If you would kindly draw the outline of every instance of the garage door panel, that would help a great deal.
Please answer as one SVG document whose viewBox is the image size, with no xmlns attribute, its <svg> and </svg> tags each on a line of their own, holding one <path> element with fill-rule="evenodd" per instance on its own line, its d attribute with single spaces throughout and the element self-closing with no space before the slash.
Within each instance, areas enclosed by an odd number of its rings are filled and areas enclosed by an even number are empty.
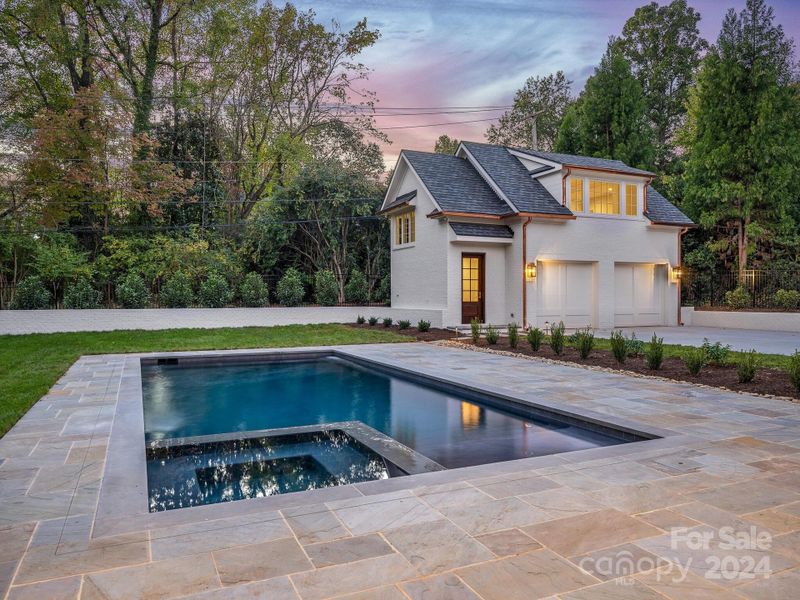
<svg viewBox="0 0 800 600">
<path fill-rule="evenodd" d="M 656 326 L 664 324 L 663 307 L 663 301 L 666 284 L 666 277 L 663 265 L 651 264 L 631 264 L 615 264 L 615 326 L 621 327 L 630 326 Z"/>
<path fill-rule="evenodd" d="M 538 278 L 539 302 L 537 313 L 537 325 L 543 326 L 547 323 L 556 323 L 562 320 L 568 328 L 591 326 L 593 320 L 594 306 L 594 290 L 593 265 L 589 263 L 549 262 L 540 263 Z"/>
</svg>

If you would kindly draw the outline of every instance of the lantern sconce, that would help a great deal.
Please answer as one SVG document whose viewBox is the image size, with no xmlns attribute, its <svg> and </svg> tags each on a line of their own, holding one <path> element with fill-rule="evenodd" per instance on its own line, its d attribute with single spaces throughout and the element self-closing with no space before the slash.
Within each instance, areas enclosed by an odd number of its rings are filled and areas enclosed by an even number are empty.
<svg viewBox="0 0 800 600">
<path fill-rule="evenodd" d="M 678 282 L 679 282 L 683 274 L 682 272 L 682 268 L 680 266 L 676 266 L 672 268 L 672 275 L 673 281 Z"/>
<path fill-rule="evenodd" d="M 525 266 L 525 277 L 527 281 L 535 281 L 537 274 L 537 267 L 536 263 L 527 263 Z"/>
</svg>

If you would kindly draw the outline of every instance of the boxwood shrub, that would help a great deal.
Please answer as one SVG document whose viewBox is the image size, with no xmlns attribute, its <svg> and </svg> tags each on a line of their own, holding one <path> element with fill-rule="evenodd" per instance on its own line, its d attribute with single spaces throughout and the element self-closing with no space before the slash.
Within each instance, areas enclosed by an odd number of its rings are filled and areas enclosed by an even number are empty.
<svg viewBox="0 0 800 600">
<path fill-rule="evenodd" d="M 276 294 L 279 304 L 286 306 L 296 306 L 303 302 L 305 295 L 305 290 L 301 273 L 293 267 L 289 267 L 277 284 L 276 290 Z"/>
<path fill-rule="evenodd" d="M 369 302 L 369 288 L 367 279 L 363 272 L 355 268 L 351 273 L 350 278 L 345 287 L 345 296 L 348 303 L 361 304 Z"/>
<path fill-rule="evenodd" d="M 227 279 L 218 273 L 211 273 L 201 284 L 199 290 L 198 297 L 202 306 L 210 308 L 221 308 L 228 304 L 232 301 L 233 294 Z"/>
<path fill-rule="evenodd" d="M 116 285 L 116 298 L 118 303 L 122 308 L 131 309 L 139 309 L 144 308 L 148 305 L 150 298 L 150 293 L 144 281 L 141 276 L 135 273 L 129 273 Z"/>
<path fill-rule="evenodd" d="M 25 278 L 18 284 L 14 298 L 11 305 L 11 309 L 24 310 L 45 309 L 49 307 L 51 295 L 39 276 L 32 275 Z"/>
<path fill-rule="evenodd" d="M 160 298 L 160 304 L 165 307 L 170 308 L 185 308 L 191 306 L 194 302 L 194 294 L 190 278 L 184 272 L 177 272 L 165 282 L 161 289 Z"/>
<path fill-rule="evenodd" d="M 339 287 L 333 272 L 327 269 L 323 269 L 316 273 L 314 279 L 314 290 L 316 301 L 319 305 L 330 306 L 337 304 L 339 297 Z"/>
<path fill-rule="evenodd" d="M 262 307 L 269 305 L 268 291 L 268 287 L 260 275 L 254 272 L 250 272 L 245 277 L 240 287 L 241 304 L 246 307 Z"/>
<path fill-rule="evenodd" d="M 88 280 L 82 278 L 67 287 L 64 294 L 64 307 L 68 309 L 95 309 L 100 306 L 101 298 L 101 293 L 93 288 L 91 284 Z"/>
</svg>

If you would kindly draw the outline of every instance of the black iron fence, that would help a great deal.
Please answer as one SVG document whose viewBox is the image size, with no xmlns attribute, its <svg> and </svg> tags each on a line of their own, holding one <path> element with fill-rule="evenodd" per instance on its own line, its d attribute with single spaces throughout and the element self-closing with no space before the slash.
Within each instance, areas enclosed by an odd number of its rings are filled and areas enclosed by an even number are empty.
<svg viewBox="0 0 800 600">
<path fill-rule="evenodd" d="M 771 309 L 792 309 L 800 308 L 787 305 L 785 300 L 781 302 L 782 295 L 778 294 L 779 290 L 800 291 L 800 269 L 750 269 L 741 274 L 737 271 L 719 273 L 687 270 L 682 274 L 682 302 L 683 306 L 705 307 L 726 307 L 744 309 L 748 308 Z"/>
</svg>

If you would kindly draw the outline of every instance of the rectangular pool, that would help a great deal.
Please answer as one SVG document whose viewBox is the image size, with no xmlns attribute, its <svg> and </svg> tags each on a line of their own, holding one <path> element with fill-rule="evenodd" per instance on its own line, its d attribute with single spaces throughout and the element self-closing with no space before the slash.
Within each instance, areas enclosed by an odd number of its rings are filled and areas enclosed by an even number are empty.
<svg viewBox="0 0 800 600">
<path fill-rule="evenodd" d="M 420 379 L 330 356 L 312 358 L 228 363 L 177 363 L 174 359 L 142 365 L 145 434 L 148 445 L 148 477 L 152 511 L 277 494 L 401 475 L 412 472 L 381 449 L 395 445 L 441 470 L 613 445 L 646 438 L 530 410 L 503 400 Z M 321 431 L 281 436 L 282 429 L 322 426 Z M 353 429 L 324 430 L 325 424 L 353 423 Z M 182 485 L 180 497 L 165 498 Z"/>
</svg>

